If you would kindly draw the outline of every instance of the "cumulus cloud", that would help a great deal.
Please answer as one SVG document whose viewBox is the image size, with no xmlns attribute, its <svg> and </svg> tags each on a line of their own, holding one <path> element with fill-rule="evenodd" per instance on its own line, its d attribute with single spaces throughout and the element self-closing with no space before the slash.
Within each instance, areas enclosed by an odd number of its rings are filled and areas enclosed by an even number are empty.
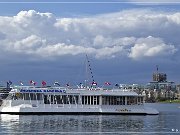
<svg viewBox="0 0 180 135">
<path fill-rule="evenodd" d="M 38 50 L 36 53 L 39 54 L 41 54 L 41 56 L 46 57 L 52 56 L 52 54 L 55 56 L 72 55 L 84 54 L 88 54 L 92 55 L 92 54 L 97 58 L 108 57 L 110 58 L 115 57 L 114 54 L 119 52 L 122 51 L 122 48 L 118 46 L 108 47 L 96 49 L 91 47 L 86 47 L 74 45 L 57 44 L 53 45 L 50 45 L 46 47 L 39 49 Z"/>
<path fill-rule="evenodd" d="M 159 57 L 164 56 L 168 56 L 173 54 L 178 50 L 172 45 L 166 45 L 161 39 L 157 38 L 155 38 L 150 36 L 146 38 L 142 38 L 138 39 L 134 46 L 131 49 L 131 53 L 130 51 L 129 57 L 130 57 L 137 60 L 142 59 L 145 57 L 153 57 L 157 56 Z"/>
<path fill-rule="evenodd" d="M 38 28 L 39 29 L 51 26 L 55 23 L 56 19 L 52 13 L 40 13 L 36 11 L 32 10 L 28 10 L 30 11 L 20 11 L 17 15 L 13 17 L 12 24 L 15 26 L 20 26 L 21 28 L 25 28 L 29 27 L 34 26 L 34 28 Z"/>
<path fill-rule="evenodd" d="M 127 46 L 131 45 L 135 42 L 136 38 L 134 37 L 130 37 L 116 38 L 115 39 L 109 36 L 110 37 L 105 37 L 102 35 L 99 35 L 95 36 L 93 43 L 94 46 L 99 47 L 112 46 L 116 45 L 123 46 Z"/>
<path fill-rule="evenodd" d="M 162 57 L 166 56 L 173 57 L 174 54 L 179 51 L 179 44 L 180 40 L 177 35 L 179 35 L 180 31 L 176 31 L 180 28 L 180 13 L 178 12 L 155 11 L 146 9 L 136 9 L 132 10 L 127 10 L 114 13 L 91 16 L 87 17 L 61 18 L 50 13 L 42 13 L 32 10 L 19 12 L 16 16 L 0 16 L 0 48 L 8 54 L 20 54 L 29 57 L 33 57 L 37 59 L 46 59 L 51 58 L 55 59 L 62 56 L 69 55 L 75 55 L 88 54 L 100 59 L 104 59 L 118 57 L 126 57 L 130 59 L 141 60 L 152 57 Z M 176 36 L 172 36 L 175 32 Z"/>
</svg>

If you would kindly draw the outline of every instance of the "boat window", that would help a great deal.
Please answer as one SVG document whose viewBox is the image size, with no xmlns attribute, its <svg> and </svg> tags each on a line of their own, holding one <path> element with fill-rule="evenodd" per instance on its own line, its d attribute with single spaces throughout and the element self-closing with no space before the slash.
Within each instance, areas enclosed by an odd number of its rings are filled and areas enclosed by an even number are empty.
<svg viewBox="0 0 180 135">
<path fill-rule="evenodd" d="M 30 96 L 31 100 L 36 100 L 36 96 L 35 93 L 30 93 Z"/>
<path fill-rule="evenodd" d="M 12 99 L 15 100 L 21 99 L 24 100 L 42 100 L 42 97 L 40 93 L 16 93 L 12 95 Z"/>
<path fill-rule="evenodd" d="M 138 97 L 137 102 L 137 104 L 142 104 L 144 100 L 143 101 L 143 97 Z"/>
<path fill-rule="evenodd" d="M 59 104 L 63 104 L 63 102 L 62 95 L 55 95 L 56 103 Z"/>
<path fill-rule="evenodd" d="M 127 105 L 133 105 L 138 104 L 138 102 L 137 97 L 132 96 L 128 96 L 127 99 Z"/>
<path fill-rule="evenodd" d="M 97 96 L 97 105 L 99 105 L 99 96 Z"/>
<path fill-rule="evenodd" d="M 69 104 L 68 99 L 68 95 L 63 95 L 63 100 L 64 104 Z"/>
<path fill-rule="evenodd" d="M 23 98 L 23 97 L 21 93 L 13 93 L 11 96 L 12 100 L 24 99 Z"/>
<path fill-rule="evenodd" d="M 48 96 L 49 95 L 44 95 L 44 104 L 50 104 L 50 102 Z"/>
<path fill-rule="evenodd" d="M 85 105 L 99 105 L 99 96 L 82 96 L 81 98 L 82 100 L 82 104 Z"/>
<path fill-rule="evenodd" d="M 102 105 L 125 105 L 125 97 L 123 96 L 102 96 Z"/>
<path fill-rule="evenodd" d="M 36 93 L 37 99 L 38 100 L 42 100 L 42 94 L 40 93 Z"/>
<path fill-rule="evenodd" d="M 89 104 L 94 105 L 94 98 L 95 100 L 94 96 L 90 96 L 90 101 L 91 103 Z"/>
<path fill-rule="evenodd" d="M 77 95 L 44 95 L 44 103 L 47 104 L 74 104 L 78 103 L 79 98 L 78 97 Z"/>
<path fill-rule="evenodd" d="M 87 105 L 88 103 L 88 96 L 84 96 L 84 104 Z"/>
</svg>

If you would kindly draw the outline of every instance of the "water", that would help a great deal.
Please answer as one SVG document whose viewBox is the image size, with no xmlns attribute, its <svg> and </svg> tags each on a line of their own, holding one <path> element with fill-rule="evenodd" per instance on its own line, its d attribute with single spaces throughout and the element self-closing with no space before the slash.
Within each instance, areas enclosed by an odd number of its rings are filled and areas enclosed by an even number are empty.
<svg viewBox="0 0 180 135">
<path fill-rule="evenodd" d="M 22 116 L 14 115 L 0 115 L 0 133 L 3 134 L 33 134 L 64 134 L 68 135 L 75 134 L 79 135 L 80 134 L 119 134 L 153 134 L 180 134 L 180 104 L 147 104 L 147 105 L 155 108 L 161 113 L 158 115 L 148 115 L 144 116 L 138 115 L 38 115 L 20 115 Z"/>
</svg>

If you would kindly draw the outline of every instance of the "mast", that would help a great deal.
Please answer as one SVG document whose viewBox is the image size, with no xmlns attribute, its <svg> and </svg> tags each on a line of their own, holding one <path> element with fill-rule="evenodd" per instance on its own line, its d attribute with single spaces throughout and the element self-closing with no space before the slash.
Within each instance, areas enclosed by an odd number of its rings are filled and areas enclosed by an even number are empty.
<svg viewBox="0 0 180 135">
<path fill-rule="evenodd" d="M 94 82 L 95 82 L 92 70 L 90 62 L 87 54 L 86 55 L 86 70 L 87 76 L 87 80 L 84 81 L 88 81 L 90 79 L 89 76 L 90 75 L 93 83 Z M 91 84 L 92 86 L 92 83 Z M 86 85 L 87 85 L 87 84 L 86 83 Z"/>
</svg>

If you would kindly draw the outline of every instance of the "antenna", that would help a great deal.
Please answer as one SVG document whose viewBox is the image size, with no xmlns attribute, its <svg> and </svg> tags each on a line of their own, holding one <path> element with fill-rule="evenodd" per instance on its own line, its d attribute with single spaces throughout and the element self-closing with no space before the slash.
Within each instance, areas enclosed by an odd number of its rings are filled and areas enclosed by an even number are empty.
<svg viewBox="0 0 180 135">
<path fill-rule="evenodd" d="M 158 74 L 158 65 L 156 65 L 156 70 Z"/>
</svg>

